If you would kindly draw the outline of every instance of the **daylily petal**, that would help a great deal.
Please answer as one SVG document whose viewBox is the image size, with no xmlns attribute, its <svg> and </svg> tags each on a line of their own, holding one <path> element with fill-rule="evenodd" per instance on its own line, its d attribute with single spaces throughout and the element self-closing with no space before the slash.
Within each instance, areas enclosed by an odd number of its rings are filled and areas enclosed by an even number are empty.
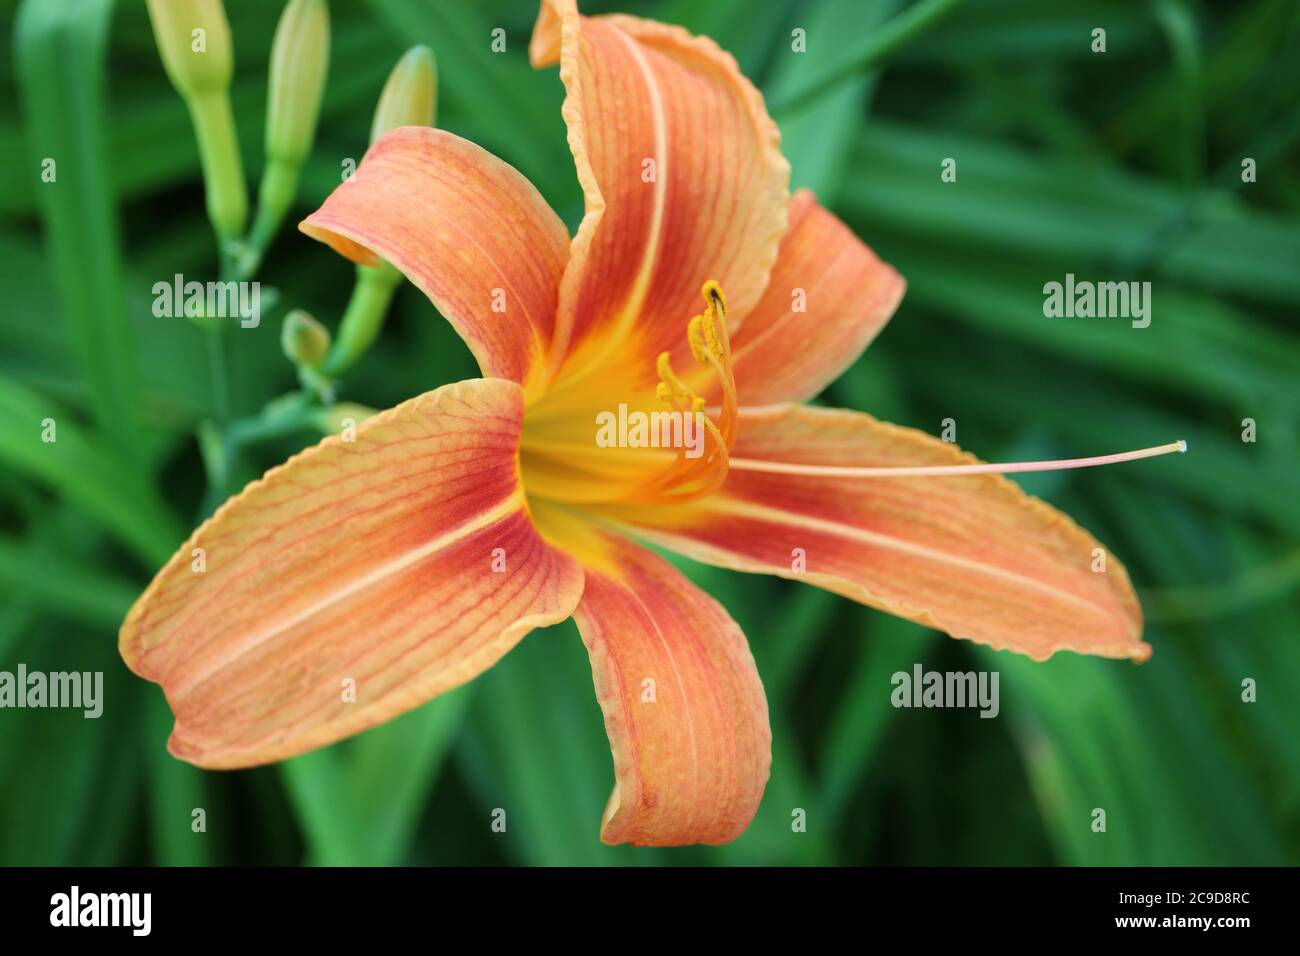
<svg viewBox="0 0 1300 956">
<path fill-rule="evenodd" d="M 175 755 L 204 767 L 237 767 L 274 761 L 338 740 L 410 709 L 486 670 L 533 628 L 566 620 L 580 599 L 583 577 L 579 563 L 542 542 L 527 515 L 515 461 L 524 405 L 521 387 L 495 379 L 451 384 L 368 419 L 356 427 L 355 442 L 333 436 L 271 471 L 228 502 L 182 546 L 133 607 L 120 632 L 120 652 L 133 671 L 162 685 L 177 721 L 169 746 Z"/>
<path fill-rule="evenodd" d="M 552 341 L 559 282 L 568 256 L 568 231 L 533 186 L 515 169 L 474 144 L 442 130 L 404 126 L 381 137 L 366 154 L 354 177 L 334 190 L 322 206 L 299 226 L 303 232 L 328 244 L 352 260 L 372 264 L 377 256 L 391 262 L 425 293 L 453 325 L 474 354 L 484 375 L 530 384 L 545 377 L 544 359 Z"/>
<path fill-rule="evenodd" d="M 883 262 L 836 217 L 819 205 L 811 192 L 801 189 L 790 199 L 790 223 L 764 296 L 731 340 L 732 360 L 740 403 L 746 406 L 811 399 L 851 365 L 886 324 L 904 294 L 905 282 L 892 267 Z M 718 402 L 715 387 L 705 393 Z"/>
<path fill-rule="evenodd" d="M 765 695 L 743 633 L 725 610 L 664 560 L 631 542 L 610 539 L 609 549 L 618 565 L 614 570 L 588 568 L 584 594 L 575 616 L 590 656 L 596 692 L 612 748 L 616 782 L 602 821 L 602 841 L 657 846 L 728 842 L 744 831 L 756 812 L 769 775 L 771 739 Z"/>
<path fill-rule="evenodd" d="M 625 510 L 617 516 L 653 541 L 709 563 L 807 581 L 860 602 L 998 649 L 1011 649 L 1041 660 L 1062 649 L 1108 657 L 1146 659 L 1151 649 L 1141 640 L 1142 614 L 1123 565 L 1067 517 L 1000 476 L 848 478 L 770 474 L 733 468 L 721 492 L 704 501 L 673 508 Z M 742 409 L 735 458 L 827 466 L 875 467 L 959 464 L 976 460 L 955 447 L 917 431 L 878 422 L 865 414 L 795 405 Z"/>
<path fill-rule="evenodd" d="M 686 323 L 701 309 L 700 290 L 706 279 L 717 280 L 728 296 L 733 321 L 741 320 L 763 293 L 786 223 L 789 167 L 779 150 L 779 134 L 755 88 L 741 74 L 735 60 L 707 38 L 692 36 L 682 28 L 626 16 L 579 17 L 575 0 L 544 0 L 529 50 L 535 67 L 558 63 L 567 92 L 563 113 L 587 206 L 561 286 L 559 320 L 575 364 L 591 365 L 613 348 L 639 354 L 636 372 L 655 382 L 654 358 L 665 349 L 687 360 Z"/>
</svg>

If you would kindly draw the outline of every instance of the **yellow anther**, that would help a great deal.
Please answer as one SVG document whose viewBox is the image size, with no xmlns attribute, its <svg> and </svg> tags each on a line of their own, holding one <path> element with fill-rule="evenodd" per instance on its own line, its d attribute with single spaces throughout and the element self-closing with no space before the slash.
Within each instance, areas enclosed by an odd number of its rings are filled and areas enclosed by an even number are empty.
<svg viewBox="0 0 1300 956">
<path fill-rule="evenodd" d="M 726 349 L 719 335 L 714 308 L 710 305 L 703 313 L 692 318 L 688 324 L 688 341 L 693 355 L 701 364 L 709 364 L 711 359 L 724 360 L 726 356 Z"/>
<path fill-rule="evenodd" d="M 727 310 L 726 299 L 719 284 L 714 280 L 707 280 L 701 290 L 702 294 L 716 312 L 721 320 L 725 321 Z"/>
<path fill-rule="evenodd" d="M 656 365 L 656 369 L 661 379 L 666 381 L 672 373 L 670 361 L 670 355 L 668 351 L 663 351 L 657 356 Z"/>
<path fill-rule="evenodd" d="M 726 351 L 719 336 L 718 317 L 711 307 L 704 315 L 703 329 L 706 341 L 712 353 L 720 359 L 726 358 Z"/>
<path fill-rule="evenodd" d="M 709 326 L 704 315 L 697 315 L 689 321 L 687 330 L 689 346 L 695 359 L 702 364 L 708 364 L 710 354 L 716 354 L 708 334 Z M 716 335 L 711 337 L 716 341 Z"/>
<path fill-rule="evenodd" d="M 702 287 L 701 293 L 707 303 L 704 312 L 692 318 L 688 324 L 688 340 L 693 356 L 703 364 L 710 364 L 710 357 L 725 362 L 728 357 L 728 349 L 724 338 L 727 309 L 725 297 L 716 280 L 707 280 Z"/>
<path fill-rule="evenodd" d="M 657 371 L 661 380 L 656 389 L 657 396 L 666 401 L 672 398 L 691 400 L 695 394 L 680 379 L 671 367 L 669 354 L 666 350 L 659 355 L 656 363 Z"/>
</svg>

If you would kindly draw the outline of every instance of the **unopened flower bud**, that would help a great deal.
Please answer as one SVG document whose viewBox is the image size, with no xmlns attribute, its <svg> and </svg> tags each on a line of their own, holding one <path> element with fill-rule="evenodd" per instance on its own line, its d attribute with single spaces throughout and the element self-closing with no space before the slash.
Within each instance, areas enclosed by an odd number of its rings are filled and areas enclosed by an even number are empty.
<svg viewBox="0 0 1300 956">
<path fill-rule="evenodd" d="M 287 358 L 297 367 L 315 368 L 321 364 L 330 349 L 331 339 L 329 331 L 310 314 L 302 310 L 295 309 L 286 316 L 283 323 L 281 338 L 282 349 Z"/>
<path fill-rule="evenodd" d="M 195 130 L 204 177 L 207 211 L 216 233 L 224 240 L 234 240 L 242 234 L 247 220 L 248 199 L 229 94 L 233 65 L 232 38 L 221 0 L 146 0 L 149 14 L 166 73 L 186 103 Z"/>
<path fill-rule="evenodd" d="M 252 270 L 278 230 L 295 198 L 302 165 L 312 149 L 328 70 L 330 32 L 327 0 L 290 0 L 279 21 L 273 42 L 270 65 L 266 135 L 266 164 L 259 187 L 258 212 L 249 238 L 246 273 Z"/>
<path fill-rule="evenodd" d="M 432 51 L 429 47 L 421 45 L 412 48 L 405 53 L 391 72 L 381 93 L 372 124 L 371 139 L 372 143 L 389 130 L 408 125 L 433 126 L 436 108 L 437 80 L 436 62 Z"/>
<path fill-rule="evenodd" d="M 231 33 L 221 0 L 147 0 L 147 6 L 155 37 L 166 72 L 178 92 L 186 99 L 205 93 L 225 91 L 230 85 L 233 69 L 233 59 Z"/>
<path fill-rule="evenodd" d="M 269 70 L 269 88 L 266 133 L 266 150 L 268 159 L 300 166 L 311 152 L 328 70 L 330 35 L 329 13 L 326 0 L 290 0 L 279 21 L 274 37 Z"/>
</svg>

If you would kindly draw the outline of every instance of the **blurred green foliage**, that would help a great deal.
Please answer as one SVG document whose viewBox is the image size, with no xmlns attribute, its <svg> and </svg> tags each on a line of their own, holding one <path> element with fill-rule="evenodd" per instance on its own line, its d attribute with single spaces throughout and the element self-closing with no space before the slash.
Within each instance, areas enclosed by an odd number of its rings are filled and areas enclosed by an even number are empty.
<svg viewBox="0 0 1300 956">
<path fill-rule="evenodd" d="M 160 64 L 141 0 L 2 0 L 0 22 L 0 668 L 103 670 L 107 705 L 99 721 L 72 711 L 0 711 L 0 863 L 523 863 L 1292 864 L 1300 862 L 1300 503 L 1296 476 L 1300 370 L 1300 7 L 1290 0 L 1214 3 L 974 1 L 881 52 L 878 31 L 910 6 L 900 0 L 583 0 L 586 13 L 623 9 L 714 35 L 770 98 L 795 175 L 909 279 L 909 293 L 889 329 L 823 399 L 934 432 L 951 416 L 962 444 L 989 460 L 1099 453 L 1188 438 L 1191 454 L 1100 471 L 1032 476 L 1023 484 L 1075 516 L 1127 562 L 1148 613 L 1154 658 L 1142 667 L 1063 654 L 1044 665 L 954 641 L 809 588 L 691 566 L 747 631 L 771 700 L 774 775 L 755 825 L 732 846 L 661 851 L 601 847 L 596 834 L 613 773 L 584 651 L 571 624 L 535 633 L 480 681 L 356 739 L 269 769 L 203 774 L 165 754 L 170 718 L 158 689 L 126 672 L 114 641 L 122 614 L 203 507 L 205 476 L 194 433 L 214 408 L 202 334 L 187 322 L 151 316 L 151 285 L 177 274 L 215 278 L 216 262 L 188 119 Z M 430 44 L 441 68 L 439 125 L 484 145 L 522 170 L 572 225 L 582 201 L 564 139 L 557 72 L 531 72 L 524 51 L 536 6 L 529 0 L 333 0 L 333 50 L 321 126 L 296 213 L 311 211 L 366 148 L 372 110 L 388 69 L 409 45 Z M 350 290 L 354 269 L 326 248 L 288 230 L 272 248 L 261 276 L 280 296 L 260 328 L 233 336 L 229 384 L 236 413 L 247 415 L 297 384 L 277 342 L 282 312 L 302 307 L 333 326 Z M 405 286 L 379 344 L 347 375 L 342 398 L 380 407 L 476 372 L 466 350 L 419 292 Z M 227 0 L 236 46 L 235 109 L 246 168 L 260 173 L 267 56 L 280 3 Z M 966 711 L 898 711 L 889 706 L 890 674 L 921 660 L 930 669 L 999 669 L 1005 694 L 997 721 Z M 1041 286 L 1065 275 L 1153 282 L 1153 324 L 1043 318 Z M 244 481 L 315 438 L 299 431 L 259 446 L 237 478 Z M 58 445 L 37 444 L 44 417 L 58 419 Z M 490 832 L 492 808 L 508 808 L 508 834 Z M 58 186 L 41 182 L 42 158 L 57 158 Z M 207 834 L 191 833 L 191 808 L 207 809 Z M 490 30 L 508 33 L 508 53 L 490 53 Z M 1242 157 L 1256 159 L 1258 182 L 1241 183 Z M 1091 832 L 1093 807 L 1107 809 L 1107 833 Z M 957 159 L 957 182 L 940 182 L 943 158 Z M 790 832 L 794 807 L 807 810 L 807 833 Z M 808 54 L 791 52 L 792 29 L 806 30 Z M 1241 702 L 1242 679 L 1258 682 L 1258 702 Z M 1107 30 L 1106 53 L 1091 51 L 1093 28 Z M 1258 441 L 1241 441 L 1242 419 L 1257 422 Z"/>
</svg>

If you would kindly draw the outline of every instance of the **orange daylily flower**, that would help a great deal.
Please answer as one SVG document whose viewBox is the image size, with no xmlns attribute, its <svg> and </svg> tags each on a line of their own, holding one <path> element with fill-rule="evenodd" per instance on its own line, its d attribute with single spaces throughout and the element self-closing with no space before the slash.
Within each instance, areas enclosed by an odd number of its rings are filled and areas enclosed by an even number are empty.
<svg viewBox="0 0 1300 956">
<path fill-rule="evenodd" d="M 219 509 L 159 573 L 122 625 L 120 651 L 133 671 L 162 685 L 177 720 L 169 750 L 203 768 L 243 767 L 287 758 L 377 725 L 481 674 L 533 629 L 575 617 L 588 651 L 617 778 L 600 833 L 604 841 L 656 845 L 729 842 L 754 817 L 769 774 L 771 741 L 765 695 L 744 635 L 724 609 L 636 538 L 724 567 L 797 579 L 963 638 L 1044 659 L 1059 650 L 1145 660 L 1141 611 L 1124 569 L 1113 557 L 1095 574 L 1096 541 L 1067 517 L 1022 491 L 949 443 L 854 412 L 803 405 L 856 359 L 900 303 L 905 282 L 806 191 L 788 196 L 789 169 L 761 97 L 722 49 L 679 28 L 628 16 L 580 17 L 574 0 L 545 0 L 530 46 L 534 66 L 560 65 L 570 143 L 586 209 L 575 237 L 516 169 L 444 130 L 402 127 L 373 145 L 354 180 L 340 186 L 300 228 L 357 262 L 389 261 L 429 296 L 470 347 L 485 377 L 441 387 L 362 422 L 351 443 L 332 436 L 269 472 Z M 702 449 L 599 447 L 596 416 L 620 408 L 704 413 Z M 192 548 L 205 549 L 206 573 L 191 572 Z M 345 679 L 356 680 L 356 702 L 340 699 Z"/>
</svg>

